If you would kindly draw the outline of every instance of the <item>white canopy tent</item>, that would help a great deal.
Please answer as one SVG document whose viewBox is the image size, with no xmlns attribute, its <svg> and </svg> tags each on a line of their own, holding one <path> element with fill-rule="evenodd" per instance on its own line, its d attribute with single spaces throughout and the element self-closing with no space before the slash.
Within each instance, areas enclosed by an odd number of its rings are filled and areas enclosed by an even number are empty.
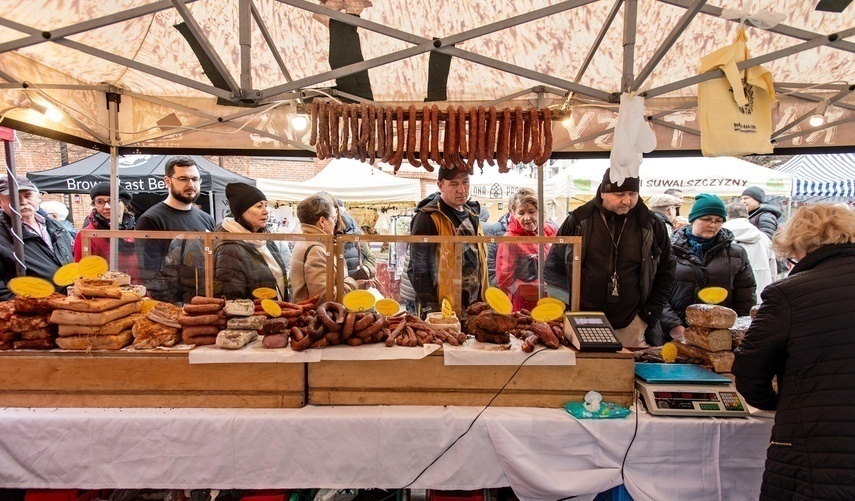
<svg viewBox="0 0 855 501">
<path fill-rule="evenodd" d="M 498 168 L 485 167 L 483 172 L 476 169 L 474 175 L 470 176 L 470 197 L 481 202 L 506 202 L 512 194 L 522 188 L 528 188 L 537 193 L 537 179 L 525 175 L 515 171 L 504 173 L 499 173 Z M 548 185 L 544 183 L 544 200 L 548 202 L 557 197 L 567 196 L 566 190 L 556 191 L 557 185 Z"/>
<path fill-rule="evenodd" d="M 385 173 L 368 165 L 352 159 L 339 159 L 333 161 L 314 177 L 305 182 L 285 181 L 262 178 L 257 179 L 256 186 L 271 200 L 290 202 L 298 202 L 311 195 L 321 191 L 329 192 L 335 197 L 348 202 L 418 202 L 421 198 L 420 182 L 416 179 L 403 179 Z"/>
<path fill-rule="evenodd" d="M 661 193 L 670 188 L 680 189 L 684 196 L 693 196 L 702 193 L 711 193 L 723 197 L 739 197 L 745 188 L 752 186 L 759 186 L 770 196 L 790 196 L 792 184 L 792 175 L 762 167 L 740 159 L 731 157 L 706 158 L 702 157 L 681 158 L 675 157 L 645 158 L 640 167 L 641 195 L 645 197 Z M 561 161 L 562 168 L 558 174 L 547 180 L 546 184 L 554 186 L 553 190 L 559 193 L 562 189 L 570 196 L 593 196 L 602 180 L 603 175 L 609 164 L 609 159 L 583 159 L 585 160 Z"/>
</svg>

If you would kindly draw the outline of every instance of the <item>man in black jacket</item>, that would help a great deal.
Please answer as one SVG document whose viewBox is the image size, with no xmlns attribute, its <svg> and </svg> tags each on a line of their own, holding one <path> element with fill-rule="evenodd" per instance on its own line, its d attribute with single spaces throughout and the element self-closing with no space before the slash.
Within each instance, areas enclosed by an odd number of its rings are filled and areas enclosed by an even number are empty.
<svg viewBox="0 0 855 501">
<path fill-rule="evenodd" d="M 39 192 L 33 183 L 25 177 L 17 176 L 20 218 L 22 229 L 24 255 L 19 257 L 26 268 L 26 275 L 38 277 L 51 281 L 56 270 L 63 265 L 73 261 L 71 234 L 54 219 L 44 217 L 37 213 L 41 199 Z M 7 286 L 8 282 L 17 275 L 16 262 L 12 253 L 14 246 L 12 222 L 12 202 L 7 175 L 0 177 L 0 246 L 5 249 L 0 256 L 0 299 L 11 299 L 12 295 Z"/>
<path fill-rule="evenodd" d="M 761 231 L 768 236 L 771 240 L 778 228 L 778 218 L 782 215 L 781 211 L 769 204 L 765 204 L 765 193 L 760 187 L 749 187 L 741 194 L 741 200 L 748 210 L 749 214 L 748 220 Z"/>
<path fill-rule="evenodd" d="M 602 311 L 616 331 L 618 339 L 626 346 L 647 346 L 645 331 L 655 325 L 669 296 L 675 277 L 675 264 L 666 228 L 639 199 L 638 193 L 640 182 L 638 178 L 626 178 L 619 184 L 611 180 L 608 168 L 594 199 L 570 213 L 558 231 L 559 236 L 582 236 L 581 288 L 580 305 L 582 311 Z M 573 246 L 555 244 L 552 248 L 547 259 L 545 278 L 552 291 L 559 289 L 568 293 L 568 302 L 572 280 Z"/>
</svg>

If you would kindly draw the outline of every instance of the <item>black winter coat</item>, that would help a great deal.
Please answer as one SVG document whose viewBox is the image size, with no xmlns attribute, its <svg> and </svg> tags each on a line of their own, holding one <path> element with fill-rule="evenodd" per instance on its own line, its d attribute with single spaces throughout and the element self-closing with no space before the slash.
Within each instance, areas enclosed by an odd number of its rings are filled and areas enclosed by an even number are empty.
<svg viewBox="0 0 855 501">
<path fill-rule="evenodd" d="M 822 247 L 809 254 L 794 267 L 787 278 L 771 284 L 762 293 L 763 302 L 736 354 L 733 368 L 737 389 L 749 403 L 759 408 L 777 411 L 767 458 L 760 499 L 855 499 L 855 356 L 855 243 Z M 772 379 L 777 374 L 778 394 L 773 391 Z"/>
<path fill-rule="evenodd" d="M 750 222 L 771 239 L 778 229 L 778 219 L 783 213 L 775 207 L 765 203 L 750 213 L 748 218 Z"/>
<path fill-rule="evenodd" d="M 745 249 L 733 242 L 733 233 L 723 227 L 716 236 L 716 242 L 710 250 L 706 252 L 703 263 L 691 250 L 687 235 L 691 230 L 691 226 L 685 226 L 673 234 L 672 248 L 676 261 L 676 281 L 671 292 L 670 298 L 663 311 L 661 322 L 664 333 L 668 334 L 673 327 L 685 324 L 685 311 L 687 306 L 698 303 L 697 293 L 700 289 L 710 286 L 724 287 L 728 292 L 727 298 L 721 305 L 735 310 L 739 316 L 749 315 L 751 307 L 756 304 L 756 283 Z"/>
<path fill-rule="evenodd" d="M 22 231 L 24 251 L 24 262 L 27 268 L 26 275 L 38 277 L 51 281 L 56 270 L 65 264 L 73 262 L 72 238 L 69 232 L 57 221 L 50 218 L 44 218 L 45 229 L 51 240 L 53 249 L 48 246 L 39 234 L 27 225 L 22 225 Z M 16 263 L 12 254 L 14 247 L 10 217 L 4 212 L 0 210 L 0 245 L 5 249 L 0 255 L 0 299 L 12 299 L 13 295 L 7 286 L 8 281 L 17 276 Z"/>
<path fill-rule="evenodd" d="M 252 290 L 261 287 L 267 287 L 279 291 L 283 300 L 287 300 L 289 295 L 287 275 L 284 292 L 278 289 L 274 276 L 261 253 L 252 243 L 233 240 L 223 240 L 214 250 L 214 292 L 217 297 L 224 296 L 228 299 L 245 299 L 252 298 Z M 278 248 L 273 241 L 269 241 L 265 244 L 285 274 L 286 267 Z"/>
</svg>

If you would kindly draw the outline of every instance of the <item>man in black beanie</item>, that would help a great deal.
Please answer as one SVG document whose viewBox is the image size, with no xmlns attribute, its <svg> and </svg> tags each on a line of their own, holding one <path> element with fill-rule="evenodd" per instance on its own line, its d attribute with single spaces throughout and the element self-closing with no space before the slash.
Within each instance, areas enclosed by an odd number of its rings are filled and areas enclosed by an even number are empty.
<svg viewBox="0 0 855 501">
<path fill-rule="evenodd" d="M 662 221 L 655 217 L 639 198 L 640 179 L 632 177 L 624 179 L 621 183 L 612 180 L 608 168 L 594 198 L 569 214 L 558 231 L 559 236 L 582 236 L 581 286 L 580 307 L 582 311 L 599 311 L 604 313 L 615 330 L 618 338 L 624 346 L 641 346 L 662 344 L 661 330 L 655 328 L 675 280 L 675 264 L 667 231 Z M 573 246 L 556 244 L 551 247 L 544 274 L 551 294 L 569 303 L 572 280 Z"/>
<path fill-rule="evenodd" d="M 765 234 L 771 239 L 778 229 L 778 219 L 783 213 L 773 206 L 765 203 L 765 192 L 759 187 L 753 186 L 744 190 L 741 196 L 741 200 L 749 212 L 749 222 Z"/>
</svg>

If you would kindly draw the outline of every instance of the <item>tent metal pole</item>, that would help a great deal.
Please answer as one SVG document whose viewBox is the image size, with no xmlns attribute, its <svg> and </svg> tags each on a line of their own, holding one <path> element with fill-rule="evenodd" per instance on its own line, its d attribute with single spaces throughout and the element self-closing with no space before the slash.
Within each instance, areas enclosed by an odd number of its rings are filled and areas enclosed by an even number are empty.
<svg viewBox="0 0 855 501">
<path fill-rule="evenodd" d="M 12 214 L 10 216 L 12 225 L 13 239 L 13 254 L 16 264 L 16 276 L 26 276 L 26 270 L 22 231 L 22 224 L 20 216 L 20 203 L 18 192 L 17 173 L 14 152 L 14 142 L 9 140 L 4 140 L 5 158 L 7 170 L 7 180 L 9 189 L 9 196 Z"/>
<path fill-rule="evenodd" d="M 252 42 L 251 38 L 252 0 L 239 0 L 238 6 L 239 14 L 239 35 L 240 57 L 240 87 L 244 92 L 248 92 L 252 90 Z"/>
<path fill-rule="evenodd" d="M 629 92 L 634 79 L 634 71 L 636 34 L 637 12 L 638 4 L 637 0 L 626 0 L 624 3 L 624 25 L 623 48 L 623 63 L 621 83 L 621 92 Z"/>
<path fill-rule="evenodd" d="M 798 98 L 814 102 L 820 102 L 824 100 L 824 98 L 814 95 L 797 92 L 793 92 L 788 95 Z M 855 110 L 855 104 L 851 104 L 843 102 L 838 101 L 834 106 L 850 110 Z"/>
<path fill-rule="evenodd" d="M 811 110 L 811 111 L 802 115 L 773 133 L 771 138 L 775 139 L 781 135 L 786 131 L 810 118 L 814 114 L 815 110 Z M 855 89 L 855 84 L 839 92 L 834 96 L 828 99 L 828 104 L 833 104 L 847 96 Z"/>
<path fill-rule="evenodd" d="M 700 136 L 700 130 L 694 129 L 658 119 L 650 119 L 649 121 L 658 125 L 669 128 L 677 130 L 697 136 Z"/>
<path fill-rule="evenodd" d="M 807 130 L 799 131 L 794 133 L 779 137 L 773 140 L 773 143 L 776 144 L 793 138 L 802 136 L 834 127 L 855 121 L 855 116 L 827 123 L 825 125 Z"/>
<path fill-rule="evenodd" d="M 537 188 L 538 210 L 538 236 L 544 236 L 544 224 L 545 220 L 544 215 L 545 208 L 544 199 L 544 163 L 537 165 Z M 543 244 L 538 244 L 538 273 L 539 297 L 545 296 L 546 286 L 544 276 L 544 272 L 546 257 Z M 542 108 L 549 104 L 544 91 L 537 92 L 537 107 Z M 551 127 L 552 123 L 543 125 Z"/>
<path fill-rule="evenodd" d="M 118 181 L 118 170 L 117 161 L 118 151 L 117 142 L 121 139 L 118 132 L 118 123 L 119 101 L 107 98 L 109 133 L 110 138 L 110 203 L 111 207 L 110 230 L 117 231 L 123 215 L 120 209 L 121 205 L 119 194 Z M 118 241 L 116 237 L 110 237 L 109 242 L 109 270 L 118 270 L 118 245 Z M 129 270 L 119 270 L 127 273 Z"/>
</svg>

